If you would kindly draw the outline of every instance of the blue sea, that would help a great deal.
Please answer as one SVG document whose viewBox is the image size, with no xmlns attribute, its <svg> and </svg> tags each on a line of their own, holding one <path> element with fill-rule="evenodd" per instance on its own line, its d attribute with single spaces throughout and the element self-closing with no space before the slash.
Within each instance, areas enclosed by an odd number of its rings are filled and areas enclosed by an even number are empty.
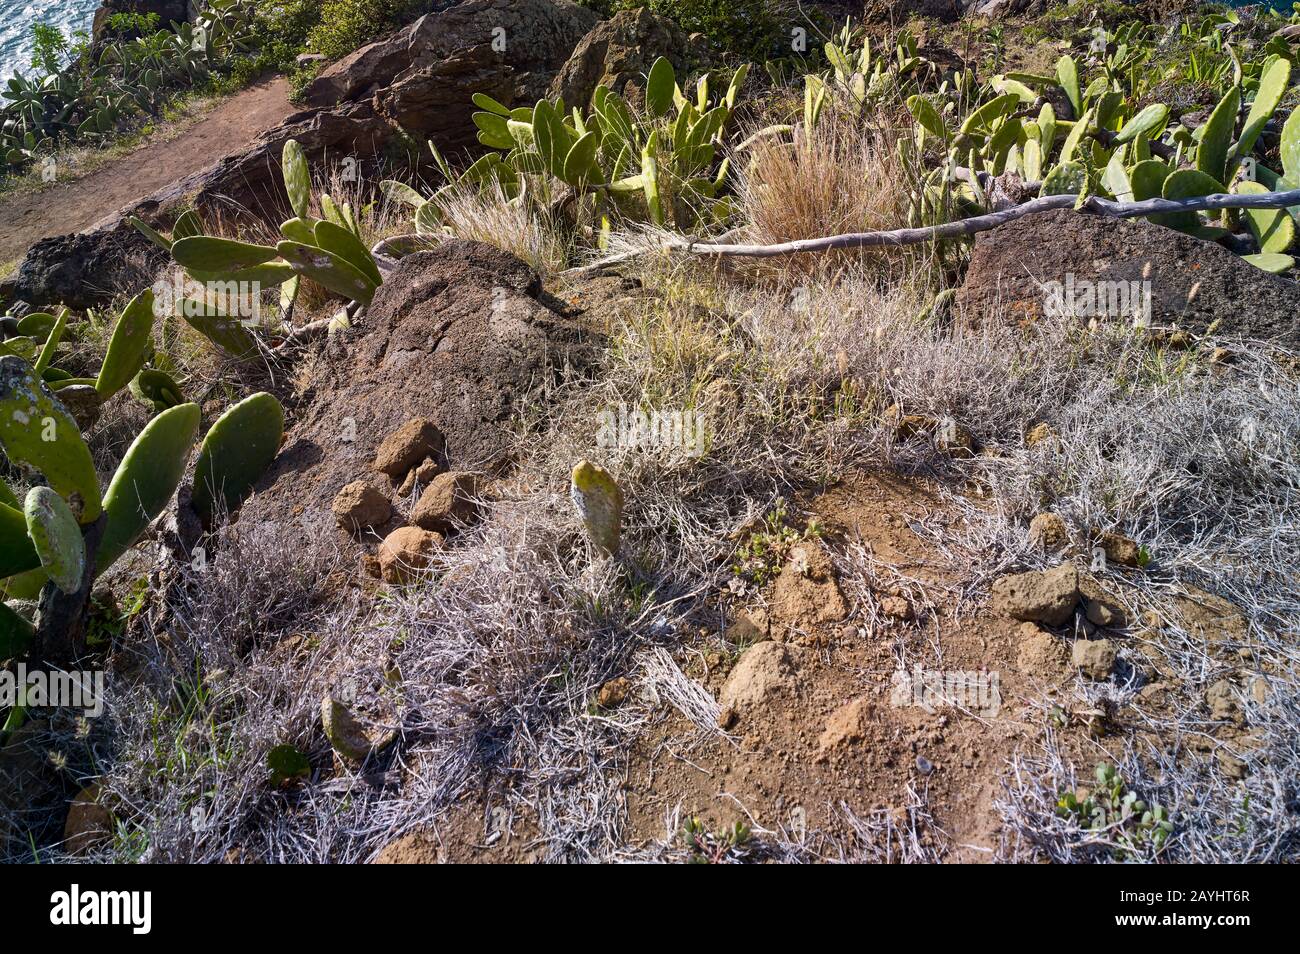
<svg viewBox="0 0 1300 954">
<path fill-rule="evenodd" d="M 66 36 L 78 29 L 89 31 L 99 0 L 0 0 L 0 82 L 4 82 L 18 70 L 31 76 L 30 64 L 32 48 L 31 24 L 39 21 L 60 27 Z"/>
</svg>

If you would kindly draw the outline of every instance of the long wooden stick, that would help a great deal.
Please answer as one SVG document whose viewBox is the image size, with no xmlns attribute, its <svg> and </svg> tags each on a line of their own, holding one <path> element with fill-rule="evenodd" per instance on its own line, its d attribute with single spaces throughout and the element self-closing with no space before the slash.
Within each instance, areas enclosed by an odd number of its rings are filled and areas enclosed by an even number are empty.
<svg viewBox="0 0 1300 954">
<path fill-rule="evenodd" d="M 713 243 L 693 241 L 674 236 L 668 237 L 663 247 L 693 255 L 748 257 L 772 257 L 852 248 L 908 246 L 938 240 L 968 237 L 1025 216 L 1060 209 L 1072 209 L 1079 203 L 1076 195 L 1053 195 L 1034 199 L 1012 208 L 929 227 L 845 234 L 766 245 Z M 1240 208 L 1285 208 L 1300 205 L 1300 188 L 1288 191 L 1263 194 L 1223 193 L 1177 200 L 1156 198 L 1135 202 L 1120 202 L 1094 196 L 1085 199 L 1078 210 L 1118 218 L 1129 218 L 1160 214 Z M 655 250 L 650 248 L 633 253 L 626 253 L 569 270 L 573 273 L 598 269 Z"/>
</svg>

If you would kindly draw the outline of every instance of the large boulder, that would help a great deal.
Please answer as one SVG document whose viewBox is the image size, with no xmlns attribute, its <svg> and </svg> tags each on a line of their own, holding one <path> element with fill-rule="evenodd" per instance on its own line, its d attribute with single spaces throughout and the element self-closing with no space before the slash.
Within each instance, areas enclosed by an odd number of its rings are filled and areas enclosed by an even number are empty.
<svg viewBox="0 0 1300 954">
<path fill-rule="evenodd" d="M 338 492 L 353 481 L 379 479 L 373 468 L 384 439 L 412 419 L 431 421 L 445 438 L 445 456 L 456 471 L 498 472 L 506 464 L 518 411 L 541 390 L 568 373 L 578 373 L 591 362 L 593 337 L 582 327 L 549 308 L 538 277 L 522 261 L 499 249 L 476 242 L 450 241 L 439 248 L 405 257 L 386 279 L 357 327 L 332 336 L 308 365 L 313 371 L 309 395 L 274 466 L 241 511 L 241 520 L 296 522 L 300 514 L 315 528 L 334 524 L 328 510 Z"/>
<path fill-rule="evenodd" d="M 307 104 L 323 107 L 346 101 L 372 100 L 378 113 L 416 138 L 432 138 L 442 148 L 473 147 L 477 141 L 471 120 L 473 93 L 483 92 L 506 104 L 531 103 L 545 94 L 553 74 L 563 65 L 574 48 L 599 20 L 597 14 L 568 0 L 464 0 L 456 5 L 427 14 L 407 27 L 358 50 L 327 68 L 304 90 Z"/>
<path fill-rule="evenodd" d="M 640 86 L 658 56 L 664 56 L 672 63 L 679 77 L 683 77 L 704 64 L 707 53 L 704 44 L 690 37 L 673 21 L 643 7 L 619 12 L 609 20 L 599 24 L 583 38 L 550 85 L 551 97 L 562 96 L 569 106 L 587 107 L 596 87 L 603 84 L 621 95 L 627 94 L 629 84 Z"/>
<path fill-rule="evenodd" d="M 158 269 L 168 260 L 166 255 L 123 220 L 119 219 L 110 225 L 85 232 L 53 237 L 39 241 L 29 249 L 14 275 L 0 283 L 0 307 L 19 301 L 35 306 L 65 305 L 78 310 L 105 305 L 123 293 L 133 293 L 150 284 Z"/>
<path fill-rule="evenodd" d="M 1085 323 L 1093 316 L 1078 303 L 1101 300 L 1085 283 L 1125 283 L 1108 286 L 1108 299 L 1116 289 L 1129 291 L 1130 304 L 1150 293 L 1150 324 L 1155 327 L 1175 326 L 1193 333 L 1203 333 L 1212 322 L 1219 321 L 1217 333 L 1273 340 L 1290 345 L 1300 344 L 1300 285 L 1258 269 L 1223 247 L 1144 220 L 1123 220 L 1063 210 L 1025 216 L 977 236 L 967 275 L 955 302 L 968 321 L 982 321 L 997 318 L 1016 322 L 1035 319 L 1050 311 L 1050 282 L 1073 290 L 1076 312 Z M 1133 316 L 1104 313 L 1095 315 L 1102 320 L 1133 321 Z"/>
<path fill-rule="evenodd" d="M 159 28 L 166 28 L 172 23 L 183 23 L 192 20 L 199 4 L 190 0 L 104 0 L 95 12 L 92 21 L 92 37 L 97 43 L 110 35 L 110 18 L 117 14 L 156 14 L 159 18 Z"/>
</svg>

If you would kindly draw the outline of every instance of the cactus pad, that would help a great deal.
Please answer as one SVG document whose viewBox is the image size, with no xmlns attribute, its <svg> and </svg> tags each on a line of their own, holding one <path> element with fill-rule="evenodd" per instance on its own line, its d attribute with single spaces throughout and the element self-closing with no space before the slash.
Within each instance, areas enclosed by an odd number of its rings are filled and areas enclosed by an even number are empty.
<svg viewBox="0 0 1300 954">
<path fill-rule="evenodd" d="M 80 587 L 85 568 L 85 548 L 83 538 L 75 517 L 65 501 L 49 487 L 39 486 L 31 489 L 27 495 L 24 510 L 29 536 L 36 551 L 51 580 L 65 593 L 75 593 Z"/>
<path fill-rule="evenodd" d="M 251 396 L 231 407 L 216 421 L 205 437 L 195 471 L 192 498 L 194 507 L 206 526 L 210 526 L 217 512 L 219 500 L 222 510 L 233 511 L 240 505 L 275 458 L 283 435 L 283 410 L 278 400 L 270 393 L 262 392 Z"/>
</svg>

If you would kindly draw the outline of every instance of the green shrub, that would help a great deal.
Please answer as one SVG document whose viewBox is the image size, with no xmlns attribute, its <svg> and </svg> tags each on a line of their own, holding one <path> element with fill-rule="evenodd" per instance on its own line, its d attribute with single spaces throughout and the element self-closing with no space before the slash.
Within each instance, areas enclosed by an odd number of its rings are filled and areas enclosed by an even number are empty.
<svg viewBox="0 0 1300 954">
<path fill-rule="evenodd" d="M 765 58 L 788 32 L 780 14 L 780 8 L 774 0 L 614 0 L 618 8 L 627 9 L 645 6 L 674 20 L 687 32 L 703 34 L 714 49 L 720 52 L 730 52 L 754 58 Z"/>
</svg>

